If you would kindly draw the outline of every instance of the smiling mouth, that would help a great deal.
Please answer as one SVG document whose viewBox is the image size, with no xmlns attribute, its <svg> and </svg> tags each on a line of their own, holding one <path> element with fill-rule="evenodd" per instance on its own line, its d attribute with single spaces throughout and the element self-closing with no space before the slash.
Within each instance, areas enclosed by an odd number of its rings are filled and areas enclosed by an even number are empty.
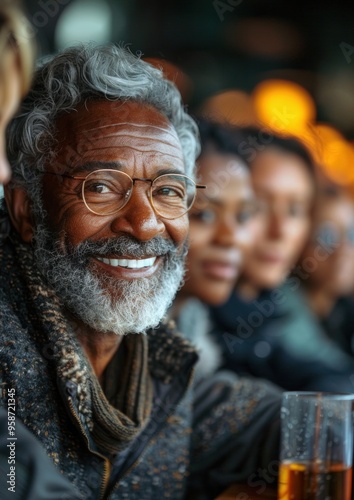
<svg viewBox="0 0 354 500">
<path fill-rule="evenodd" d="M 156 256 L 148 258 L 142 259 L 124 259 L 108 258 L 96 257 L 96 259 L 104 263 L 113 267 L 120 267 L 124 268 L 133 269 L 148 268 L 153 266 L 157 258 Z"/>
</svg>

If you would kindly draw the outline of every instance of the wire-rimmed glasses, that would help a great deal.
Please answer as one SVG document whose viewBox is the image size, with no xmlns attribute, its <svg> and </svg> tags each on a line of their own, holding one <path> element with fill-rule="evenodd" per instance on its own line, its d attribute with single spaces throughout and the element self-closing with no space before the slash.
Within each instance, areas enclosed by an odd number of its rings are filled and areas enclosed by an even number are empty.
<svg viewBox="0 0 354 500">
<path fill-rule="evenodd" d="M 112 169 L 100 169 L 94 171 L 83 177 L 66 174 L 61 174 L 53 172 L 47 172 L 45 173 L 81 180 L 83 181 L 81 191 L 83 200 L 88 210 L 97 215 L 107 216 L 118 212 L 126 206 L 130 199 L 133 191 L 133 186 L 137 181 L 150 183 L 149 198 L 154 211 L 162 217 L 170 220 L 180 218 L 189 211 L 192 206 L 196 196 L 197 189 L 203 189 L 207 187 L 203 185 L 198 185 L 190 178 L 184 174 L 174 173 L 170 173 L 159 175 L 155 179 L 139 178 L 132 178 L 124 172 Z"/>
</svg>

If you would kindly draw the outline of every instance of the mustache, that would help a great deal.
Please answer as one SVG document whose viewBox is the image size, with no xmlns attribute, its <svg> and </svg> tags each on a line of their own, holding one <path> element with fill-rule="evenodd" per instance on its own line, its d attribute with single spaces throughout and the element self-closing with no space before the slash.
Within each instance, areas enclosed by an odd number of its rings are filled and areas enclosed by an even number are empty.
<svg viewBox="0 0 354 500">
<path fill-rule="evenodd" d="M 131 236 L 121 236 L 113 239 L 102 239 L 95 241 L 87 240 L 78 244 L 77 246 L 66 245 L 68 252 L 72 258 L 81 264 L 85 263 L 92 256 L 104 256 L 110 254 L 123 257 L 129 255 L 129 257 L 138 258 L 154 256 L 166 256 L 173 257 L 177 255 L 185 257 L 187 250 L 187 241 L 182 248 L 169 240 L 160 236 L 157 236 L 150 240 L 145 242 L 140 241 Z"/>
</svg>

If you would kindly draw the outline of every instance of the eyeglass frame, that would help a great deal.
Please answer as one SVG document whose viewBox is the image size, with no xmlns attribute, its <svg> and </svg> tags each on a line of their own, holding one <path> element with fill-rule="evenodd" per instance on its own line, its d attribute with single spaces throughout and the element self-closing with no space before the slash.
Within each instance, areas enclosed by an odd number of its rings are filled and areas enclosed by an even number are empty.
<svg viewBox="0 0 354 500">
<path fill-rule="evenodd" d="M 150 203 L 155 213 L 161 217 L 168 220 L 174 220 L 186 215 L 192 207 L 195 201 L 197 193 L 197 189 L 206 189 L 208 186 L 198 184 L 188 176 L 178 172 L 161 174 L 153 179 L 145 178 L 133 178 L 128 174 L 120 170 L 110 169 L 98 169 L 88 173 L 86 176 L 75 176 L 68 174 L 45 171 L 44 174 L 49 174 L 83 181 L 81 189 L 82 200 L 89 211 L 99 216 L 106 216 L 115 214 L 122 210 L 127 205 L 131 198 L 135 181 L 150 182 L 149 197 Z M 129 195 L 123 205 L 117 210 L 107 214 L 101 214 L 91 209 L 88 205 L 85 198 L 84 191 L 85 182 L 89 176 L 98 172 L 117 172 L 126 176 L 132 181 L 132 188 Z M 185 178 L 192 182 L 195 186 L 195 193 L 192 201 L 188 209 L 182 214 L 172 218 L 164 216 L 157 211 L 152 200 L 152 187 L 154 182 L 162 176 L 177 175 Z"/>
</svg>

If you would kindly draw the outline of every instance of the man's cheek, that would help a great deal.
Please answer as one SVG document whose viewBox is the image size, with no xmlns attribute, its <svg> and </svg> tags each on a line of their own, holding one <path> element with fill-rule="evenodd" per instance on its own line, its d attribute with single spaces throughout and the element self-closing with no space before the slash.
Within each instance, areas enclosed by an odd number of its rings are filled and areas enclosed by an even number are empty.
<svg viewBox="0 0 354 500">
<path fill-rule="evenodd" d="M 80 205 L 75 207 L 75 214 L 66 214 L 63 218 L 61 226 L 61 230 L 65 235 L 66 239 L 71 245 L 76 246 L 84 241 L 89 239 L 94 240 L 97 235 L 101 233 L 104 223 L 104 217 L 95 216 Z"/>
</svg>

